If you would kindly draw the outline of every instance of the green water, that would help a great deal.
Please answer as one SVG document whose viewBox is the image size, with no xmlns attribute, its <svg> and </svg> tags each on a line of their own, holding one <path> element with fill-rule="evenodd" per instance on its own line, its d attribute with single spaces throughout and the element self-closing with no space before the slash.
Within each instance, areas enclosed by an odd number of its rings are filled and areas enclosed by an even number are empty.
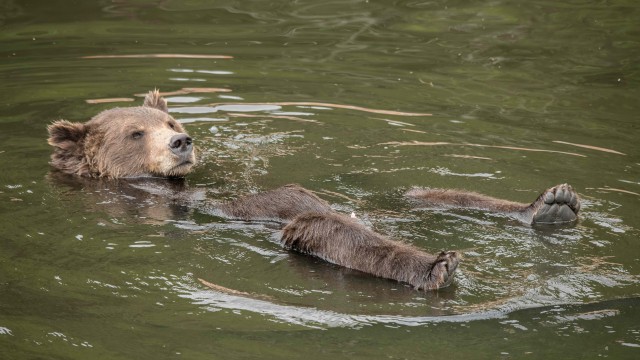
<svg viewBox="0 0 640 360">
<path fill-rule="evenodd" d="M 634 1 L 331 1 L 0 1 L 0 227 L 0 359 L 51 359 L 426 358 L 640 358 L 640 222 L 637 213 L 640 191 L 638 100 L 640 96 L 640 5 Z M 340 212 L 355 213 L 375 230 L 433 252 L 445 249 L 465 254 L 452 287 L 422 294 L 395 282 L 372 277 L 281 250 L 275 229 L 265 225 L 230 222 L 207 214 L 180 197 L 199 190 L 212 202 L 295 182 L 316 192 Z M 170 110 L 195 139 L 201 162 L 184 182 L 88 181 L 59 176 L 49 170 L 46 125 L 59 118 L 84 122 L 103 109 L 141 104 L 139 94 L 154 88 L 170 93 L 185 88 L 218 88 L 223 90 L 168 95 Z M 560 228 L 530 228 L 504 217 L 473 211 L 413 210 L 401 200 L 401 192 L 412 185 L 466 189 L 527 203 L 547 187 L 564 182 L 572 183 L 584 200 L 579 224 Z M 201 285 L 198 279 L 257 295 L 249 299 L 216 292 Z M 221 55 L 228 58 L 164 57 L 84 57 L 135 54 Z M 87 103 L 88 99 L 131 98 L 132 102 Z"/>
</svg>

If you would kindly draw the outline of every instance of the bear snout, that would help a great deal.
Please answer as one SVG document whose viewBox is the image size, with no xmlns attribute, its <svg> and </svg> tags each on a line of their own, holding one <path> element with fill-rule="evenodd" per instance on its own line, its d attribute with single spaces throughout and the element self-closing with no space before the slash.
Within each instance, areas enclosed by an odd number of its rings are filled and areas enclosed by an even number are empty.
<svg viewBox="0 0 640 360">
<path fill-rule="evenodd" d="M 172 152 L 177 155 L 183 155 L 189 153 L 193 150 L 192 138 L 185 134 L 177 134 L 170 138 L 169 146 Z"/>
</svg>

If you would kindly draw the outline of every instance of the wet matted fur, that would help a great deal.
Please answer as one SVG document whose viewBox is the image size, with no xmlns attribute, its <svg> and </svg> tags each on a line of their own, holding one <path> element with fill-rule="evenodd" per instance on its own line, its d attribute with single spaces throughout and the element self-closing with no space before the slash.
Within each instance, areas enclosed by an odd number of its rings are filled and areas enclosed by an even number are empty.
<svg viewBox="0 0 640 360">
<path fill-rule="evenodd" d="M 429 254 L 414 246 L 387 238 L 369 229 L 354 219 L 338 213 L 307 213 L 297 217 L 283 229 L 281 241 L 285 248 L 316 256 L 332 263 L 372 274 L 376 276 L 391 279 L 410 284 L 416 289 L 431 290 L 449 285 L 459 262 L 457 252 L 442 252 L 437 255 Z"/>
</svg>

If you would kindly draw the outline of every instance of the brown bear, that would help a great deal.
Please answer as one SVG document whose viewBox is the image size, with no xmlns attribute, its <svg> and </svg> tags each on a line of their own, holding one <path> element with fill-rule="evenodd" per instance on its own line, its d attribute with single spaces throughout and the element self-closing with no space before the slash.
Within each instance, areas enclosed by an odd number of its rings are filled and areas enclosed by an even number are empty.
<svg viewBox="0 0 640 360">
<path fill-rule="evenodd" d="M 333 263 L 383 277 L 408 283 L 419 289 L 435 289 L 449 284 L 458 265 L 458 255 L 454 252 L 443 252 L 438 255 L 430 255 L 415 247 L 391 240 L 368 229 L 355 220 L 333 211 L 328 204 L 309 191 L 296 185 L 289 185 L 272 191 L 248 196 L 216 207 L 214 213 L 235 219 L 250 221 L 261 220 L 276 221 L 286 225 L 283 230 L 281 241 L 286 248 L 317 256 Z M 85 123 L 73 123 L 62 120 L 55 122 L 48 127 L 50 137 L 48 141 L 54 148 L 50 165 L 64 173 L 94 178 L 161 177 L 182 177 L 191 171 L 196 161 L 193 141 L 178 122 L 168 114 L 167 104 L 156 89 L 146 96 L 143 106 L 106 110 Z M 414 189 L 405 194 L 420 205 L 468 207 L 513 214 L 528 223 L 556 223 L 576 220 L 580 205 L 579 198 L 569 185 L 559 185 L 546 191 L 532 204 L 515 203 L 465 191 L 433 189 Z"/>
<path fill-rule="evenodd" d="M 146 96 L 143 106 L 124 108 L 115 108 L 101 112 L 86 123 L 74 123 L 63 120 L 56 121 L 48 127 L 49 135 L 48 143 L 55 148 L 51 158 L 51 166 L 63 172 L 88 177 L 98 177 L 117 178 L 151 176 L 170 177 L 181 177 L 190 172 L 196 161 L 192 140 L 180 124 L 168 114 L 167 104 L 156 89 Z"/>
</svg>

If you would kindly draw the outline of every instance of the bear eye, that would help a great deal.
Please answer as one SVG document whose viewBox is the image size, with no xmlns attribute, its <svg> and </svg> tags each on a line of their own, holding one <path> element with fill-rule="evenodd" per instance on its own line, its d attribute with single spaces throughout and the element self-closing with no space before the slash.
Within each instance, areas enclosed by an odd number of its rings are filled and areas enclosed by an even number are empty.
<svg viewBox="0 0 640 360">
<path fill-rule="evenodd" d="M 173 130 L 175 130 L 175 124 L 171 122 L 168 123 L 169 127 Z"/>
<path fill-rule="evenodd" d="M 136 131 L 131 134 L 131 137 L 134 139 L 138 139 L 143 138 L 141 137 L 145 134 L 141 131 Z"/>
</svg>

